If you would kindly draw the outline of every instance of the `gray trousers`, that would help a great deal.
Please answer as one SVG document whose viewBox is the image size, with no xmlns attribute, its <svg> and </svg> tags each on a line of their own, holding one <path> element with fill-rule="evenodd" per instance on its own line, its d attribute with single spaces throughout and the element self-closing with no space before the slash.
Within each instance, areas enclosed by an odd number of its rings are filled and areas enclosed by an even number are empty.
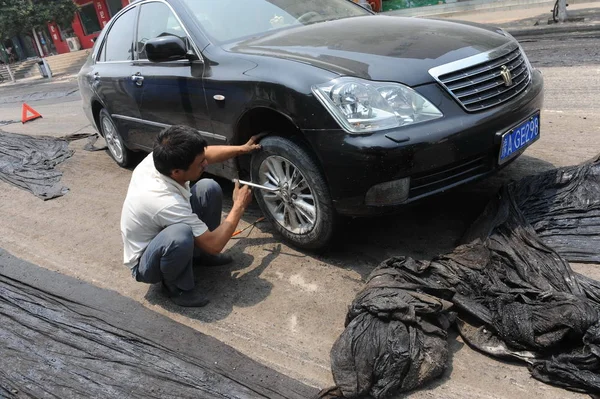
<svg viewBox="0 0 600 399">
<path fill-rule="evenodd" d="M 194 288 L 193 258 L 201 254 L 201 250 L 194 247 L 194 238 L 191 227 L 186 224 L 174 224 L 163 229 L 150 243 L 144 252 L 136 269 L 134 267 L 134 275 L 137 281 L 152 284 L 162 282 L 170 289 L 176 288 L 186 291 Z M 218 183 L 211 179 L 202 179 L 190 188 L 192 195 L 190 201 L 193 212 L 206 224 L 211 232 L 221 224 L 222 201 L 223 193 Z"/>
</svg>

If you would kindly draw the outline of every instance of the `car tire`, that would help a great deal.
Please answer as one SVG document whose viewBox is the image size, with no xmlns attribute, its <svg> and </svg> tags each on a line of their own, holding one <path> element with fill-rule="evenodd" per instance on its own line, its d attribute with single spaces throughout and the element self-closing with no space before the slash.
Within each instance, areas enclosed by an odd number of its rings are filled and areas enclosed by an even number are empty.
<svg viewBox="0 0 600 399">
<path fill-rule="evenodd" d="M 337 217 L 325 179 L 313 157 L 299 141 L 276 136 L 269 136 L 259 141 L 262 149 L 253 154 L 251 160 L 251 178 L 253 182 L 275 188 L 282 188 L 281 192 L 271 192 L 260 189 L 254 189 L 255 198 L 265 216 L 282 236 L 294 246 L 305 249 L 318 250 L 326 248 L 332 239 L 336 225 Z"/>
<path fill-rule="evenodd" d="M 112 118 L 106 109 L 102 109 L 99 114 L 99 127 L 107 145 L 107 151 L 109 154 L 118 165 L 125 168 L 131 164 L 132 156 L 132 152 L 126 147 L 122 138 Z"/>
</svg>

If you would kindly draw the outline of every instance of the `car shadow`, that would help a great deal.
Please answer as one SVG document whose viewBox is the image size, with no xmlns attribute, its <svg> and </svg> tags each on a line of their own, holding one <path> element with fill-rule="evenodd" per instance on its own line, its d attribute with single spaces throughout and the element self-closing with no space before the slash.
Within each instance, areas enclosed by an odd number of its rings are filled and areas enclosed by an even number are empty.
<svg viewBox="0 0 600 399">
<path fill-rule="evenodd" d="M 333 245 L 325 252 L 319 255 L 319 261 L 355 270 L 365 280 L 374 268 L 385 260 L 393 256 L 405 256 L 423 260 L 429 260 L 438 255 L 450 252 L 456 248 L 460 239 L 466 230 L 481 213 L 488 203 L 503 185 L 530 175 L 553 169 L 554 165 L 533 157 L 523 156 L 498 173 L 480 182 L 466 185 L 422 200 L 406 206 L 396 213 L 382 216 L 346 220 L 340 228 Z"/>
<path fill-rule="evenodd" d="M 437 255 L 453 251 L 465 231 L 480 214 L 490 199 L 495 195 L 502 185 L 534 173 L 552 169 L 553 165 L 532 157 L 522 156 L 499 173 L 483 181 L 428 198 L 404 208 L 392 215 L 345 220 L 330 248 L 320 253 L 298 250 L 287 245 L 267 222 L 262 222 L 247 230 L 227 251 L 235 259 L 232 264 L 215 268 L 203 267 L 195 268 L 197 287 L 212 300 L 206 308 L 186 309 L 172 304 L 162 293 L 159 285 L 151 286 L 146 295 L 147 300 L 168 310 L 205 322 L 212 322 L 225 319 L 237 307 L 251 307 L 263 301 L 271 294 L 274 284 L 261 277 L 263 273 L 276 258 L 282 254 L 310 258 L 326 264 L 356 272 L 363 282 L 377 265 L 392 256 L 408 256 L 418 259 L 431 259 Z M 226 215 L 231 210 L 233 185 L 230 181 L 207 175 L 202 178 L 213 178 L 224 188 L 223 211 Z M 240 227 L 252 225 L 263 214 L 254 201 L 245 212 Z M 257 265 L 255 257 L 261 250 L 264 254 Z"/>
</svg>

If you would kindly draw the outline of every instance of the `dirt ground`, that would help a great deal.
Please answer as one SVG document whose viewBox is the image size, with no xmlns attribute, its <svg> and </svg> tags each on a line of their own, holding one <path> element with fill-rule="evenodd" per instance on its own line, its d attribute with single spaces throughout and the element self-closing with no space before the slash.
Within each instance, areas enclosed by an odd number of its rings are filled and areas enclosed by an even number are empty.
<svg viewBox="0 0 600 399">
<path fill-rule="evenodd" d="M 235 259 L 235 264 L 220 268 L 196 270 L 198 283 L 212 300 L 207 307 L 199 309 L 181 309 L 166 302 L 157 288 L 135 282 L 122 264 L 122 245 L 119 230 L 120 211 L 132 171 L 119 168 L 105 152 L 87 152 L 82 149 L 85 141 L 71 143 L 76 155 L 60 167 L 64 172 L 63 182 L 71 191 L 63 197 L 44 202 L 24 191 L 0 182 L 0 246 L 15 255 L 43 267 L 78 278 L 136 300 L 148 308 L 214 337 L 262 363 L 313 386 L 324 387 L 333 384 L 329 363 L 329 350 L 342 330 L 347 308 L 372 269 L 393 254 L 425 259 L 453 249 L 457 240 L 502 183 L 558 166 L 580 163 L 600 153 L 600 58 L 588 59 L 581 65 L 579 56 L 597 48 L 597 40 L 563 38 L 558 42 L 536 41 L 523 43 L 534 66 L 540 66 L 545 78 L 546 100 L 542 115 L 541 139 L 505 170 L 490 179 L 425 200 L 392 217 L 355 220 L 344 226 L 333 249 L 318 256 L 298 251 L 281 242 L 267 224 L 260 224 L 242 237 L 231 241 L 227 249 Z M 410 398 L 586 398 L 533 380 L 523 365 L 495 360 L 471 350 L 454 334 L 450 342 L 452 357 L 447 372 L 439 381 L 411 394 Z M 17 123 L 0 126 L 3 131 L 36 135 L 47 134 L 58 136 L 76 132 L 93 132 L 83 114 L 74 81 L 0 88 L 0 121 L 20 120 L 19 94 L 30 96 L 27 102 L 43 115 L 42 119 L 25 124 Z M 600 265 L 573 265 L 576 270 L 600 280 Z M 245 215 L 242 227 L 261 216 L 255 205 Z M 232 185 L 220 180 L 229 199 Z"/>
</svg>

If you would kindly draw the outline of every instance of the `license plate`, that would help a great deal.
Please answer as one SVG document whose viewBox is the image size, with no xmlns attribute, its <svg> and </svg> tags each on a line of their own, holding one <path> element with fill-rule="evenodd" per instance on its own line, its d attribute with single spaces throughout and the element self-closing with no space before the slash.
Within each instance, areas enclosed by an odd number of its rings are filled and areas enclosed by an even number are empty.
<svg viewBox="0 0 600 399">
<path fill-rule="evenodd" d="M 524 121 L 509 131 L 504 133 L 502 136 L 499 158 L 499 164 L 505 163 L 519 154 L 526 148 L 539 138 L 539 125 L 540 117 L 539 113 L 536 113 L 525 121 Z"/>
</svg>

